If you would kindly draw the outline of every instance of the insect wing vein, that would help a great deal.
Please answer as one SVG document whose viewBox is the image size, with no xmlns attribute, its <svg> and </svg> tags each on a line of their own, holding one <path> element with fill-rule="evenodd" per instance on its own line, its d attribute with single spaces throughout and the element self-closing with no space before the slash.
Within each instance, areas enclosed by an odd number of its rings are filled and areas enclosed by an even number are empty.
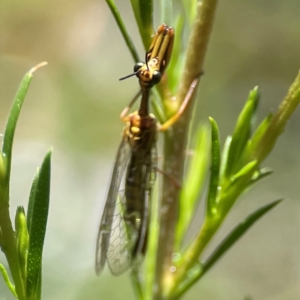
<svg viewBox="0 0 300 300">
<path fill-rule="evenodd" d="M 108 260 L 111 271 L 114 275 L 118 275 L 127 269 L 128 259 L 127 254 L 120 251 L 120 241 L 124 240 L 126 231 L 122 217 L 121 201 L 123 200 L 119 193 L 121 184 L 130 158 L 131 152 L 131 147 L 126 138 L 124 137 L 119 147 L 113 171 L 109 190 L 102 217 L 98 232 L 96 248 L 96 255 L 95 268 L 98 275 L 103 269 L 107 260 Z M 117 262 L 121 260 L 117 257 L 118 255 L 125 256 L 125 260 L 122 258 L 122 264 Z M 114 259 L 116 259 L 116 263 L 112 263 Z"/>
</svg>

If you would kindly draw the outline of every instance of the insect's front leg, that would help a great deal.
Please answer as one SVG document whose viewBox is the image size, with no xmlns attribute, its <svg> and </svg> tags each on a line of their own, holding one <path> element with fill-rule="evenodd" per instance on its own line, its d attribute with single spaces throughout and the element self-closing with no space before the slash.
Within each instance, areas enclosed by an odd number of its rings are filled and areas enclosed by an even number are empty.
<svg viewBox="0 0 300 300">
<path fill-rule="evenodd" d="M 201 73 L 198 77 L 194 79 L 181 105 L 176 113 L 170 118 L 162 124 L 158 124 L 157 126 L 157 130 L 160 131 L 165 131 L 168 129 L 178 120 L 185 110 L 189 102 L 192 98 L 194 92 L 196 88 L 199 81 L 199 77 L 203 74 Z"/>
</svg>

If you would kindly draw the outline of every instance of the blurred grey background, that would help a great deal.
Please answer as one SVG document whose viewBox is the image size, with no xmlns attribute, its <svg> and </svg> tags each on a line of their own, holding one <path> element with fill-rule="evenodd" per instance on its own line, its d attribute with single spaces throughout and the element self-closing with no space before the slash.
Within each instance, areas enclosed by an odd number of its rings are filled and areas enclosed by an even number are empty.
<svg viewBox="0 0 300 300">
<path fill-rule="evenodd" d="M 128 276 L 113 278 L 107 270 L 101 277 L 96 277 L 94 271 L 94 249 L 97 230 L 117 147 L 121 137 L 123 124 L 119 119 L 120 112 L 138 90 L 137 81 L 133 79 L 119 82 L 118 78 L 130 73 L 133 66 L 132 59 L 104 1 L 36 1 L 17 1 L 1 0 L 0 8 L 0 132 L 4 131 L 5 121 L 15 93 L 23 75 L 33 66 L 42 61 L 48 61 L 49 65 L 35 73 L 20 116 L 14 143 L 11 190 L 11 211 L 13 219 L 17 204 L 26 206 L 33 176 L 48 149 L 53 146 L 51 195 L 50 212 L 45 244 L 43 274 L 43 299 L 79 300 L 84 299 L 134 299 Z M 205 75 L 201 81 L 196 117 L 197 122 L 206 122 L 208 116 L 214 117 L 219 124 L 222 140 L 231 133 L 238 114 L 242 107 L 250 89 L 258 85 L 262 95 L 259 111 L 259 121 L 267 114 L 276 109 L 300 68 L 300 2 L 296 0 L 281 1 L 277 0 L 234 0 L 220 2 L 205 65 Z M 214 240 L 207 253 L 219 242 L 234 225 L 259 206 L 279 198 L 287 199 L 256 224 L 183 299 L 233 300 L 251 296 L 253 300 L 300 300 L 300 189 L 299 182 L 300 170 L 299 109 L 292 118 L 270 157 L 263 163 L 276 171 L 273 175 L 244 195 L 235 206 L 224 226 Z M 144 53 L 128 1 L 119 1 L 120 8 L 129 31 L 142 57 Z M 0 278 L 0 300 L 13 299 Z M 6 265 L 6 261 L 0 253 L 0 262 Z M 156 15 L 155 27 L 161 22 Z M 191 238 L 197 229 L 191 228 Z"/>
</svg>

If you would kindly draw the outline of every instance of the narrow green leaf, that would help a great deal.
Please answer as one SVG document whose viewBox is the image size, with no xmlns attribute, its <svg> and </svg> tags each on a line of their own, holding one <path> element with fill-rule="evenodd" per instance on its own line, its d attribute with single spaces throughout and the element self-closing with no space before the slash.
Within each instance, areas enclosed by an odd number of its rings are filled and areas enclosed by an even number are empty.
<svg viewBox="0 0 300 300">
<path fill-rule="evenodd" d="M 185 11 L 186 18 L 184 19 L 188 19 L 187 20 L 190 28 L 194 22 L 196 16 L 197 0 L 182 0 L 182 4 Z"/>
<path fill-rule="evenodd" d="M 281 103 L 273 117 L 270 121 L 270 123 L 264 134 L 258 142 L 254 150 L 254 158 L 260 162 L 266 158 L 273 149 L 278 138 L 283 132 L 287 123 L 298 106 L 300 102 L 300 73 L 299 71 L 294 81 L 290 87 L 286 96 Z"/>
<path fill-rule="evenodd" d="M 6 182 L 7 184 L 6 177 L 6 167 L 5 165 L 3 156 L 1 152 L 0 153 L 0 186 L 5 186 Z"/>
<path fill-rule="evenodd" d="M 47 222 L 49 204 L 50 188 L 51 162 L 51 150 L 46 155 L 39 171 L 38 172 L 35 185 L 35 192 L 31 195 L 29 206 L 31 211 L 31 215 L 29 237 L 29 248 L 27 264 L 26 296 L 29 299 L 39 300 L 38 296 L 41 294 L 41 271 L 42 255 Z"/>
<path fill-rule="evenodd" d="M 36 299 L 42 299 L 41 296 L 42 290 L 41 286 L 42 282 L 42 273 L 40 270 L 40 274 L 37 285 L 39 286 L 39 290 L 37 291 L 37 295 Z"/>
<path fill-rule="evenodd" d="M 134 62 L 136 62 L 140 61 L 138 53 L 131 38 L 130 37 L 126 29 L 125 25 L 118 9 L 116 5 L 114 0 L 106 0 L 106 2 L 110 9 L 119 28 L 127 46 L 133 58 Z"/>
<path fill-rule="evenodd" d="M 26 277 L 26 272 L 27 258 L 29 242 L 29 238 L 26 221 L 25 212 L 23 207 L 19 206 L 17 209 L 15 219 L 16 238 L 17 240 L 17 249 L 19 261 L 19 265 L 21 270 L 23 280 L 25 281 Z"/>
<path fill-rule="evenodd" d="M 156 263 L 157 257 L 158 242 L 159 238 L 160 214 L 159 210 L 160 204 L 160 200 L 159 196 L 158 189 L 159 184 L 156 183 L 153 188 L 153 192 L 151 194 L 151 211 L 150 216 L 151 214 L 149 229 L 149 237 L 147 243 L 148 243 L 146 256 L 145 261 L 145 268 L 144 275 L 145 273 L 144 288 L 144 298 L 140 299 L 149 300 L 153 300 L 153 292 L 155 288 Z"/>
<path fill-rule="evenodd" d="M 178 248 L 180 244 L 190 223 L 195 212 L 196 207 L 200 200 L 199 196 L 203 193 L 208 166 L 209 160 L 209 149 L 210 145 L 209 134 L 209 129 L 206 125 L 198 128 L 198 130 L 195 136 L 196 142 L 196 146 L 191 159 L 188 169 L 184 184 L 181 190 L 180 199 L 180 212 L 178 221 L 177 225 L 176 242 Z"/>
<path fill-rule="evenodd" d="M 11 282 L 9 277 L 5 268 L 1 263 L 0 265 L 0 271 L 3 277 L 5 283 L 16 299 L 18 299 L 18 297 L 15 291 L 15 287 L 12 282 Z"/>
<path fill-rule="evenodd" d="M 178 87 L 180 78 L 179 74 L 183 73 L 182 72 L 183 65 L 184 61 L 183 56 L 183 45 L 182 41 L 184 26 L 185 25 L 184 21 L 184 17 L 180 14 L 176 19 L 174 28 L 175 30 L 175 35 L 172 53 L 171 59 L 168 65 L 167 71 L 166 71 L 168 75 L 168 83 L 171 90 L 173 94 L 176 94 L 176 90 Z M 167 23 L 168 25 L 172 23 Z"/>
<path fill-rule="evenodd" d="M 221 258 L 247 231 L 250 227 L 264 215 L 282 201 L 282 199 L 271 202 L 271 203 L 261 207 L 248 216 L 245 220 L 237 225 L 227 236 L 210 256 L 205 262 L 201 264 L 198 262 L 195 263 L 190 270 L 185 276 L 183 281 L 179 283 L 174 294 L 177 295 L 172 297 L 172 299 L 179 299 L 182 294 L 183 294 L 194 284 Z"/>
<path fill-rule="evenodd" d="M 210 178 L 209 189 L 207 199 L 207 212 L 208 216 L 210 216 L 214 215 L 218 190 L 219 183 L 220 161 L 220 147 L 219 132 L 217 124 L 214 120 L 213 118 L 209 118 L 211 125 L 211 141 L 212 145 L 211 150 L 211 173 Z"/>
<path fill-rule="evenodd" d="M 250 185 L 252 185 L 264 178 L 265 178 L 273 173 L 273 170 L 268 168 L 262 168 L 264 169 L 260 169 L 258 172 L 254 173 L 254 175 L 251 180 Z"/>
<path fill-rule="evenodd" d="M 140 12 L 140 14 L 143 26 L 149 29 L 150 27 L 150 31 L 147 31 L 151 34 L 152 33 L 153 19 L 153 0 L 139 0 Z"/>
<path fill-rule="evenodd" d="M 282 199 L 279 199 L 261 207 L 249 215 L 244 221 L 237 225 L 221 243 L 212 254 L 206 261 L 202 266 L 203 266 L 202 272 L 200 276 L 202 277 L 226 252 L 229 248 L 235 244 L 247 231 L 251 226 L 270 210 L 282 201 Z"/>
<path fill-rule="evenodd" d="M 4 243 L 3 242 L 3 238 L 2 231 L 0 231 L 0 248 L 3 248 Z"/>
<path fill-rule="evenodd" d="M 2 249 L 6 256 L 12 277 L 15 284 L 15 288 L 19 299 L 25 299 L 25 295 L 24 282 L 22 278 L 21 269 L 19 263 L 19 259 L 17 249 L 15 233 L 13 230 L 9 212 L 9 185 L 11 165 L 13 141 L 16 126 L 22 105 L 32 78 L 32 74 L 39 68 L 47 64 L 46 62 L 43 62 L 31 69 L 23 78 L 20 85 L 12 105 L 8 118 L 3 138 L 1 158 L 1 162 L 0 199 L 1 218 L 0 223 L 1 231 L 1 241 Z"/>
<path fill-rule="evenodd" d="M 250 162 L 244 166 L 235 174 L 231 177 L 231 181 L 233 185 L 236 181 L 246 177 L 249 178 L 249 177 L 251 178 L 252 177 L 255 170 L 258 166 L 258 162 L 257 161 L 254 161 Z"/>
<path fill-rule="evenodd" d="M 273 115 L 271 112 L 259 125 L 255 131 L 253 135 L 247 144 L 247 147 L 244 154 L 244 161 L 251 159 L 253 159 L 253 152 L 256 147 L 261 140 L 262 137 L 265 133 L 268 128 L 273 117 Z"/>
<path fill-rule="evenodd" d="M 243 109 L 238 118 L 234 131 L 228 155 L 228 163 L 226 169 L 226 174 L 227 178 L 231 177 L 233 173 L 237 171 L 241 166 L 245 162 L 241 161 L 241 157 L 243 157 L 243 152 L 251 133 L 252 129 L 252 121 L 255 114 L 259 99 L 258 90 L 256 86 L 252 91 L 250 91 L 248 99 Z"/>
<path fill-rule="evenodd" d="M 159 23 L 164 23 L 168 25 L 174 24 L 173 23 L 173 5 L 172 1 L 168 0 L 161 0 L 160 2 L 160 6 L 161 22 Z"/>
<path fill-rule="evenodd" d="M 254 133 L 252 139 L 251 137 L 252 143 L 256 144 L 261 138 L 265 133 L 270 124 L 270 120 L 271 121 L 273 117 L 273 113 L 269 113 L 269 115 L 263 119 L 263 120 L 259 125 Z"/>
<path fill-rule="evenodd" d="M 222 153 L 221 159 L 220 174 L 220 179 L 227 180 L 227 178 L 225 178 L 225 173 L 228 160 L 228 155 L 232 139 L 232 137 L 231 136 L 227 136 Z"/>
<path fill-rule="evenodd" d="M 39 177 L 40 172 L 38 168 L 34 177 L 31 188 L 30 193 L 28 205 L 27 212 L 27 228 L 29 233 L 31 230 L 31 224 L 33 212 L 35 199 L 37 190 L 37 185 Z"/>
<path fill-rule="evenodd" d="M 2 148 L 2 153 L 4 161 L 5 169 L 5 176 L 6 184 L 10 183 L 9 182 L 11 165 L 11 160 L 13 141 L 16 126 L 22 106 L 29 86 L 34 72 L 39 68 L 46 65 L 48 63 L 44 62 L 39 64 L 33 68 L 27 73 L 25 75 L 22 80 L 12 105 L 7 122 L 4 134 Z"/>
<path fill-rule="evenodd" d="M 150 46 L 152 39 L 152 35 L 154 31 L 153 28 L 153 1 L 151 0 L 130 0 L 135 17 L 139 30 L 145 50 L 147 50 Z"/>
</svg>

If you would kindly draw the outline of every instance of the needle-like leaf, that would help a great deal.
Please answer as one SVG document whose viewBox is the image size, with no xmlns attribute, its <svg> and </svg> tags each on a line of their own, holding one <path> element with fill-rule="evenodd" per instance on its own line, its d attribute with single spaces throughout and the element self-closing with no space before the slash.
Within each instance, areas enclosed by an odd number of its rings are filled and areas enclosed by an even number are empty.
<svg viewBox="0 0 300 300">
<path fill-rule="evenodd" d="M 284 199 L 279 199 L 261 207 L 252 213 L 242 222 L 235 227 L 221 243 L 207 260 L 203 263 L 201 277 L 218 261 L 220 257 L 224 255 L 228 249 L 232 247 L 247 231 L 250 227 L 264 215 L 273 208 L 280 203 Z"/>
<path fill-rule="evenodd" d="M 26 294 L 27 298 L 30 299 L 39 300 L 41 293 L 41 269 L 42 255 L 45 235 L 47 222 L 49 204 L 50 188 L 51 162 L 51 150 L 46 155 L 40 169 L 38 169 L 35 180 L 34 179 L 29 201 L 29 208 L 30 214 L 27 221 L 30 225 L 29 236 L 29 247 L 27 263 Z"/>
</svg>

